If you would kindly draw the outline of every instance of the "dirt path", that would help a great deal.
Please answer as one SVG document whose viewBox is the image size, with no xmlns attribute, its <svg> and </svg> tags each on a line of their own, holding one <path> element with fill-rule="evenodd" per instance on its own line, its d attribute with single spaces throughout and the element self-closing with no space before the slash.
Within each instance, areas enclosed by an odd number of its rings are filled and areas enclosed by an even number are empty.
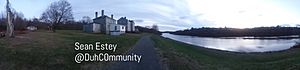
<svg viewBox="0 0 300 70">
<path fill-rule="evenodd" d="M 112 64 L 111 68 L 108 70 L 161 70 L 161 64 L 160 64 L 158 55 L 157 55 L 155 50 L 154 43 L 151 39 L 150 36 L 144 36 L 134 45 L 134 49 L 133 47 L 132 51 L 128 52 L 128 54 L 133 53 L 137 54 L 142 55 L 142 57 L 140 63 L 134 62 L 118 62 L 114 64 Z"/>
</svg>

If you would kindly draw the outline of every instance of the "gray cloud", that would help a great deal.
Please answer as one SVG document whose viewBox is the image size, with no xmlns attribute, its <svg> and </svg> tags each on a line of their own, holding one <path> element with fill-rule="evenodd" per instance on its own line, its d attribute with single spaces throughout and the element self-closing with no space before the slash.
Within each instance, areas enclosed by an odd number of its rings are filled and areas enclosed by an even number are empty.
<svg viewBox="0 0 300 70">
<path fill-rule="evenodd" d="M 193 27 L 197 26 L 199 27 L 207 24 L 205 22 L 196 18 L 200 16 L 203 14 L 195 14 L 197 15 L 190 14 L 190 10 L 188 6 L 188 3 L 184 0 L 104 0 L 98 1 L 100 0 L 79 1 L 74 1 L 72 0 L 71 2 L 73 6 L 75 15 L 75 17 L 80 19 L 83 16 L 89 16 L 93 18 L 94 16 L 94 12 L 100 12 L 100 10 L 104 9 L 106 14 L 107 15 L 114 14 L 115 18 L 117 19 L 124 16 L 133 20 L 136 20 L 136 24 L 139 25 L 145 26 L 149 26 L 153 24 L 157 24 L 158 25 L 160 30 L 176 30 Z"/>
<path fill-rule="evenodd" d="M 72 4 L 73 8 L 74 15 L 76 20 L 80 20 L 84 16 L 89 16 L 94 19 L 94 14 L 96 11 L 99 12 L 104 8 L 106 15 L 114 14 L 116 20 L 117 19 L 125 16 L 130 19 L 135 20 L 137 25 L 146 26 L 150 26 L 153 24 L 157 24 L 161 30 L 176 30 L 194 27 L 211 26 L 221 26 L 225 25 L 232 26 L 236 26 L 230 24 L 238 24 L 236 22 L 244 22 L 242 21 L 230 20 L 227 22 L 220 21 L 220 19 L 225 19 L 228 17 L 223 17 L 220 15 L 221 17 L 217 17 L 216 16 L 224 11 L 214 11 L 218 13 L 214 14 L 214 12 L 209 12 L 216 10 L 216 9 L 221 10 L 213 7 L 212 8 L 208 8 L 214 5 L 214 2 L 208 2 L 205 0 L 193 0 L 196 2 L 186 2 L 189 0 L 67 0 Z M 13 8 L 19 12 L 23 12 L 25 17 L 28 18 L 39 17 L 44 10 L 48 7 L 50 3 L 59 0 L 10 0 Z M 275 1 L 271 1 L 265 4 L 267 5 L 270 4 L 278 5 L 296 16 L 292 17 L 277 17 L 283 20 L 275 20 L 274 19 L 274 23 L 276 21 L 276 24 L 298 24 L 300 21 L 296 20 L 300 15 L 298 12 L 300 11 L 298 7 L 300 2 L 296 0 L 277 0 Z M 251 10 L 241 8 L 241 9 L 237 10 L 233 10 L 236 12 L 231 13 L 234 17 L 235 13 L 242 15 L 252 14 Z M 268 13 L 256 13 L 256 16 L 266 19 L 270 19 Z M 0 12 L 5 11 L 4 6 L 5 8 L 5 0 L 0 0 Z M 274 25 L 273 21 L 266 20 L 267 21 L 272 23 L 268 24 L 268 23 L 263 24 L 255 23 L 253 25 L 261 26 L 265 26 Z M 226 5 L 231 1 L 225 1 L 219 6 Z M 198 9 L 193 3 L 197 4 L 201 3 Z M 217 18 L 208 18 L 210 15 Z M 244 21 L 246 25 L 250 21 Z M 189 6 L 190 4 L 192 7 L 192 12 Z M 207 9 L 203 8 L 204 7 L 208 7 Z M 213 8 L 214 10 L 209 10 Z M 271 13 L 276 13 L 275 11 Z M 197 13 L 202 12 L 203 13 Z M 230 16 L 232 15 L 227 15 Z"/>
<path fill-rule="evenodd" d="M 202 26 L 209 25 L 207 20 L 200 20 L 196 18 L 202 17 L 200 16 L 204 14 L 193 14 L 189 13 L 191 12 L 186 1 L 187 0 L 89 0 L 85 1 L 81 0 L 67 0 L 72 4 L 74 16 L 76 20 L 80 20 L 83 16 L 88 16 L 92 18 L 96 17 L 94 16 L 95 12 L 100 12 L 102 9 L 105 10 L 105 14 L 108 15 L 114 14 L 115 19 L 119 19 L 120 17 L 124 17 L 124 16 L 132 20 L 135 20 L 137 25 L 146 26 L 150 26 L 154 24 L 158 25 L 160 30 L 164 31 L 165 30 L 176 30 L 188 28 L 193 27 L 200 27 Z M 39 17 L 44 10 L 48 7 L 51 2 L 58 1 L 56 0 L 45 0 L 41 1 L 37 0 L 12 0 L 12 4 L 15 9 L 24 13 L 25 17 L 29 17 L 30 18 L 35 17 Z M 0 1 L 0 4 L 4 4 L 5 1 Z M 0 8 L 2 10 L 4 10 L 4 8 Z"/>
</svg>

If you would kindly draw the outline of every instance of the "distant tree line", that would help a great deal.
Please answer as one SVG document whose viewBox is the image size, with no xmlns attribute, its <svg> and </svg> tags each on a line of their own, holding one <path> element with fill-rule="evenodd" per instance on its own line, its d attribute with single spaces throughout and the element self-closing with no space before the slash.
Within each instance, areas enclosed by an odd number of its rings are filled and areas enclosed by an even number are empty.
<svg viewBox="0 0 300 70">
<path fill-rule="evenodd" d="M 83 24 L 91 23 L 92 21 L 90 17 L 86 16 L 85 16 L 81 19 L 83 20 L 75 21 L 73 16 L 72 7 L 70 3 L 66 0 L 60 0 L 50 4 L 46 10 L 42 13 L 40 18 L 36 18 L 28 19 L 25 18 L 22 12 L 18 12 L 14 9 L 12 7 L 12 12 L 13 16 L 12 17 L 12 21 L 14 25 L 14 30 L 18 31 L 22 30 L 26 30 L 26 27 L 30 26 L 34 26 L 38 28 L 39 29 L 51 30 L 51 31 L 55 32 L 56 29 L 67 30 L 82 30 L 82 29 Z M 5 32 L 7 29 L 7 19 L 6 15 L 8 15 L 4 12 L 1 12 L 0 15 L 0 32 Z"/>
<path fill-rule="evenodd" d="M 300 33 L 300 28 L 296 27 L 282 27 L 279 26 L 275 27 L 264 27 L 248 28 L 244 29 L 230 28 L 204 28 L 206 27 L 200 28 L 194 28 L 183 30 L 172 32 L 169 33 L 180 35 L 200 36 L 203 37 L 231 37 L 248 36 L 253 36 L 257 37 L 264 36 L 280 36 L 295 35 L 299 35 Z"/>
<path fill-rule="evenodd" d="M 136 26 L 136 28 L 139 32 L 146 33 L 151 33 L 161 35 L 161 32 L 156 30 L 156 29 L 149 28 L 138 26 Z"/>
<path fill-rule="evenodd" d="M 12 23 L 16 26 L 13 28 L 17 31 L 24 30 L 26 30 L 26 27 L 30 26 L 34 26 L 38 28 L 39 29 L 45 30 L 49 30 L 49 26 L 51 26 L 51 23 L 46 22 L 42 22 L 41 20 L 37 18 L 29 19 L 21 18 L 23 19 L 19 19 L 12 21 L 15 23 Z M 63 24 L 58 24 L 56 25 L 56 29 L 61 30 L 82 30 L 82 26 L 86 23 L 84 23 L 80 21 L 68 21 L 70 22 L 61 23 Z M 6 31 L 7 23 L 7 22 L 6 18 L 0 18 L 0 32 L 5 31 Z"/>
<path fill-rule="evenodd" d="M 28 24 L 26 24 L 28 20 L 24 18 L 24 16 L 22 12 L 17 12 L 14 10 L 12 10 L 12 20 L 11 18 L 13 25 L 14 23 L 14 29 L 19 30 L 24 28 L 22 27 L 24 27 Z M 7 26 L 7 17 L 4 16 L 8 16 L 2 12 L 3 13 L 0 13 L 1 14 L 0 21 L 0 32 L 2 30 L 6 30 Z"/>
</svg>

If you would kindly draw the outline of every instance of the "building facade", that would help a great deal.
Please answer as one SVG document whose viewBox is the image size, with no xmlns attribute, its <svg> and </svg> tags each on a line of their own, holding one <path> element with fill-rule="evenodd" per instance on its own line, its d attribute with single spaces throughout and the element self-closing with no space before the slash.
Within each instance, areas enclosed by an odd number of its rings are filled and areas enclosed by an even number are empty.
<svg viewBox="0 0 300 70">
<path fill-rule="evenodd" d="M 121 25 L 124 25 L 126 29 L 126 32 L 134 32 L 135 30 L 135 24 L 133 20 L 129 20 L 125 17 L 121 17 L 121 18 L 117 20 L 117 23 Z"/>
<path fill-rule="evenodd" d="M 135 28 L 135 22 L 133 20 L 129 20 L 130 24 L 129 27 L 130 25 L 129 30 L 129 31 L 133 32 L 136 31 Z"/>
<path fill-rule="evenodd" d="M 129 20 L 125 17 L 121 17 L 119 20 L 115 20 L 113 15 L 109 16 L 111 17 L 105 15 L 104 12 L 104 10 L 101 11 L 101 16 L 98 17 L 98 12 L 95 13 L 95 18 L 93 19 L 93 23 L 88 24 L 84 25 L 83 30 L 85 32 L 102 33 L 108 34 L 111 35 L 118 35 L 123 34 L 127 32 L 135 32 L 135 24 L 133 20 Z"/>
<path fill-rule="evenodd" d="M 101 16 L 98 17 L 98 13 L 96 11 L 95 16 L 94 20 L 93 18 L 93 23 L 85 25 L 84 24 L 84 28 L 83 28 L 85 32 L 101 33 L 113 35 L 119 35 L 125 33 L 125 27 L 126 26 L 120 25 L 117 24 L 115 19 L 114 19 L 112 14 L 111 17 L 109 17 L 105 15 L 104 14 L 104 10 L 101 11 Z M 124 29 L 122 29 L 123 27 Z"/>
<path fill-rule="evenodd" d="M 126 29 L 125 30 L 125 26 L 116 24 L 111 24 L 109 30 L 110 28 L 110 35 L 119 35 L 124 34 Z"/>
</svg>

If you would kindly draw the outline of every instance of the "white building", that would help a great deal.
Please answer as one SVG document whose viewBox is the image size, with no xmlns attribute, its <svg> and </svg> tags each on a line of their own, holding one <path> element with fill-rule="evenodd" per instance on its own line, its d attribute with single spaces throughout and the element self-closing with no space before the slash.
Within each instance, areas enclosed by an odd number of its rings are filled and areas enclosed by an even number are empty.
<svg viewBox="0 0 300 70">
<path fill-rule="evenodd" d="M 125 27 L 126 26 L 119 25 L 115 22 L 117 21 L 113 18 L 113 15 L 110 16 L 112 17 L 109 17 L 105 15 L 104 14 L 104 10 L 102 10 L 101 15 L 102 16 L 98 17 L 98 13 L 96 11 L 95 16 L 94 20 L 93 18 L 93 23 L 84 25 L 83 31 L 84 30 L 86 32 L 101 33 L 113 35 L 119 35 L 125 33 L 125 29 L 121 29 Z"/>
<path fill-rule="evenodd" d="M 128 28 L 130 28 L 127 30 L 133 32 L 136 31 L 135 28 L 135 22 L 133 20 L 129 20 L 130 23 Z"/>
<path fill-rule="evenodd" d="M 27 26 L 27 28 L 26 29 L 30 31 L 34 31 L 38 29 L 37 28 L 36 26 Z"/>
<path fill-rule="evenodd" d="M 121 17 L 117 22 L 118 22 L 118 24 L 126 26 L 126 32 L 134 32 L 135 30 L 135 24 L 133 20 L 129 20 L 125 17 Z"/>
<path fill-rule="evenodd" d="M 126 29 L 125 30 L 125 26 L 116 24 L 111 24 L 110 27 L 110 35 L 117 35 L 124 34 Z"/>
</svg>

